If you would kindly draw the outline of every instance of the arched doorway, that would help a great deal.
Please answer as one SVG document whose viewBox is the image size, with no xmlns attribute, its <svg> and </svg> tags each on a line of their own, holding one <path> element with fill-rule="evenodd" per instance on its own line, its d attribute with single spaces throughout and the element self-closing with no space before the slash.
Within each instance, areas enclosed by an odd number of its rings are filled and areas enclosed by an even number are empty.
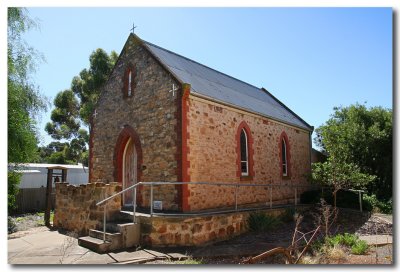
<svg viewBox="0 0 400 272">
<path fill-rule="evenodd" d="M 114 167 L 115 171 L 114 173 L 115 181 L 121 183 L 123 189 L 127 188 L 141 181 L 142 169 L 142 151 L 139 137 L 135 130 L 128 125 L 125 125 L 119 135 L 116 144 L 114 152 Z M 129 190 L 123 194 L 121 200 L 123 206 L 128 206 L 132 207 L 133 194 L 134 190 Z M 140 205 L 141 201 L 141 195 L 140 188 L 137 188 L 137 204 Z"/>
<path fill-rule="evenodd" d="M 137 183 L 137 154 L 135 146 L 134 146 L 132 138 L 129 139 L 125 146 L 123 156 L 123 163 L 122 168 L 123 166 L 122 173 L 123 171 L 122 179 L 123 177 L 122 184 L 124 189 L 128 188 L 136 183 Z M 133 206 L 133 190 L 129 190 L 123 194 L 122 202 L 124 206 Z"/>
</svg>

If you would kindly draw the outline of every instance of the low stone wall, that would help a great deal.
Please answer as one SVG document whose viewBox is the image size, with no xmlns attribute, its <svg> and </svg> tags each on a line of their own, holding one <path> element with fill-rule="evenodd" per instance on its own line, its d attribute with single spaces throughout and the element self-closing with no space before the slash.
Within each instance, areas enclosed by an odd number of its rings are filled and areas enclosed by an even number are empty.
<svg viewBox="0 0 400 272">
<path fill-rule="evenodd" d="M 249 215 L 255 211 L 245 211 L 243 212 L 235 212 L 204 216 L 179 217 L 165 216 L 140 217 L 141 229 L 141 245 L 152 246 L 198 246 L 219 241 L 226 240 L 243 233 L 248 230 L 247 221 Z M 285 208 L 279 208 L 262 210 L 258 211 L 273 216 L 278 216 L 285 212 Z M 295 209 L 302 210 L 309 207 L 307 206 L 299 206 Z"/>
<path fill-rule="evenodd" d="M 121 191 L 121 185 L 117 183 L 106 184 L 101 182 L 90 183 L 77 186 L 66 183 L 56 183 L 56 193 L 55 210 L 53 224 L 55 227 L 78 233 L 80 235 L 87 235 L 90 229 L 95 229 L 102 226 L 103 219 L 104 205 L 96 206 L 96 203 L 120 191 Z M 107 203 L 107 218 L 111 218 L 120 211 L 121 205 L 121 197 L 119 195 Z"/>
</svg>

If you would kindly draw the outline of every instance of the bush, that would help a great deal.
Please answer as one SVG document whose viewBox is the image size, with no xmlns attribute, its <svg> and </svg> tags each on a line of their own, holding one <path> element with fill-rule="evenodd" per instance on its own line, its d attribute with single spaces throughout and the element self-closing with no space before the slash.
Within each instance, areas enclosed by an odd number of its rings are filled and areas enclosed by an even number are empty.
<svg viewBox="0 0 400 272">
<path fill-rule="evenodd" d="M 351 251 L 353 254 L 360 255 L 365 255 L 368 250 L 368 244 L 363 240 L 359 240 L 351 247 Z"/>
<path fill-rule="evenodd" d="M 22 174 L 14 171 L 8 171 L 8 210 L 10 211 L 16 208 L 16 196 L 19 191 L 18 185 L 19 185 L 21 178 Z"/>
<path fill-rule="evenodd" d="M 331 246 L 339 245 L 343 245 L 351 247 L 351 246 L 355 245 L 359 238 L 355 235 L 353 234 L 345 233 L 343 234 L 339 234 L 332 237 L 327 237 L 326 239 L 326 243 Z"/>
<path fill-rule="evenodd" d="M 17 231 L 17 227 L 13 219 L 11 218 L 13 217 L 8 216 L 8 234 L 13 233 Z"/>
<path fill-rule="evenodd" d="M 328 205 L 334 205 L 333 195 L 331 190 L 324 189 L 324 196 L 321 190 L 316 190 L 306 191 L 301 194 L 300 199 L 301 203 L 306 204 L 318 204 L 321 198 L 324 198 Z M 337 193 L 337 207 L 354 209 L 359 210 L 359 200 L 358 193 L 353 192 L 349 191 L 339 190 Z M 377 200 L 375 196 L 368 196 L 364 194 L 363 197 L 363 201 L 362 205 L 364 210 L 371 211 L 373 207 L 381 207 L 380 211 L 385 210 L 391 210 L 391 205 L 382 203 Z"/>
<path fill-rule="evenodd" d="M 361 240 L 354 234 L 344 233 L 345 234 L 340 234 L 330 237 L 326 237 L 325 240 L 325 244 L 330 247 L 345 246 L 350 247 L 353 254 L 362 255 L 366 253 L 368 249 L 368 245 L 365 241 Z"/>
<path fill-rule="evenodd" d="M 391 214 L 392 212 L 392 199 L 386 202 L 381 201 L 377 199 L 377 198 L 374 194 L 370 195 L 363 194 L 363 209 L 367 211 L 382 212 L 382 213 Z"/>
<path fill-rule="evenodd" d="M 267 231 L 275 228 L 281 224 L 282 222 L 276 217 L 270 216 L 260 212 L 255 212 L 257 213 L 252 213 L 250 214 L 247 222 L 248 226 L 251 231 Z"/>
<path fill-rule="evenodd" d="M 279 218 L 284 222 L 289 222 L 294 221 L 294 216 L 296 212 L 295 208 L 291 207 L 285 209 L 284 213 L 281 214 Z"/>
<path fill-rule="evenodd" d="M 320 203 L 320 199 L 323 198 L 327 203 L 332 204 L 333 202 L 333 198 L 332 191 L 327 189 L 324 189 L 324 193 L 322 195 L 322 190 L 320 189 L 318 190 L 312 190 L 303 192 L 300 196 L 300 202 L 303 204 L 316 204 Z"/>
</svg>

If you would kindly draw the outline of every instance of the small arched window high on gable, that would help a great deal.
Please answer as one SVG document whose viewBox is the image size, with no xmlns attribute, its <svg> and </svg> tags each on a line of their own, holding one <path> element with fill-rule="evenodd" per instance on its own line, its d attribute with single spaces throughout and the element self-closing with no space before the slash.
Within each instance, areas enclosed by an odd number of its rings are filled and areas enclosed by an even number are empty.
<svg viewBox="0 0 400 272">
<path fill-rule="evenodd" d="M 240 139 L 240 146 L 241 166 L 241 175 L 243 176 L 247 176 L 249 175 L 249 171 L 248 148 L 248 138 L 245 130 L 243 129 L 241 130 Z"/>
<path fill-rule="evenodd" d="M 130 66 L 126 68 L 124 76 L 123 96 L 126 98 L 128 97 L 132 97 L 134 93 L 134 91 L 136 84 L 136 71 L 133 66 Z"/>
<path fill-rule="evenodd" d="M 128 77 L 128 87 L 127 96 L 131 96 L 132 94 L 132 72 L 133 71 L 129 70 Z"/>
</svg>

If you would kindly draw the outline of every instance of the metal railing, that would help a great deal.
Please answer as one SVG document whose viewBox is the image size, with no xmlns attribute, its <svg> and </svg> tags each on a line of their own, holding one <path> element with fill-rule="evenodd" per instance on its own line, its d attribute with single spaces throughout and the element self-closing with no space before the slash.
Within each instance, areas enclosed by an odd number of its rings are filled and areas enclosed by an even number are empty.
<svg viewBox="0 0 400 272">
<path fill-rule="evenodd" d="M 107 202 L 112 199 L 128 191 L 132 190 L 133 195 L 132 196 L 133 213 L 132 215 L 133 219 L 133 223 L 136 223 L 136 201 L 137 187 L 141 185 L 144 186 L 150 186 L 150 216 L 153 216 L 154 214 L 158 215 L 161 213 L 154 213 L 153 208 L 153 204 L 154 192 L 153 187 L 159 185 L 198 185 L 217 186 L 221 186 L 234 187 L 235 197 L 234 210 L 224 210 L 224 212 L 246 210 L 238 208 L 238 189 L 241 187 L 261 187 L 268 188 L 269 194 L 269 201 L 264 204 L 272 208 L 273 200 L 272 196 L 273 194 L 273 189 L 275 188 L 294 189 L 294 205 L 297 206 L 298 194 L 298 188 L 318 188 L 323 190 L 323 187 L 316 185 L 299 185 L 277 184 L 250 184 L 228 183 L 195 182 L 139 182 L 111 196 L 104 199 L 96 204 L 97 206 L 104 205 L 103 226 L 103 239 L 104 243 L 106 240 Z M 193 216 L 193 213 L 182 213 L 178 215 L 189 216 Z M 195 215 L 207 214 L 211 214 L 208 212 L 199 212 Z"/>
</svg>

